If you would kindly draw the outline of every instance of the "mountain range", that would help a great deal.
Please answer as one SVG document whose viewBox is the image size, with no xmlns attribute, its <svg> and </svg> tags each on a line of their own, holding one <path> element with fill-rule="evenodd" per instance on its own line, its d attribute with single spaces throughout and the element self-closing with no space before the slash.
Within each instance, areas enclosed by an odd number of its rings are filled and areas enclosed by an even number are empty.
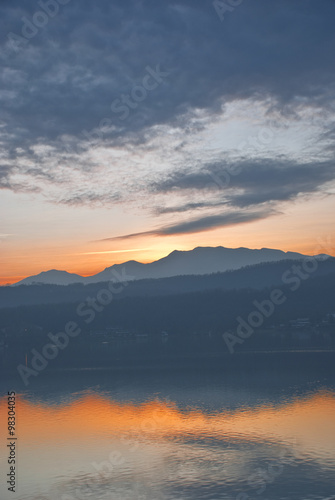
<svg viewBox="0 0 335 500">
<path fill-rule="evenodd" d="M 300 260 L 309 256 L 294 252 L 285 252 L 281 250 L 264 248 L 260 249 L 236 248 L 236 249 L 220 247 L 198 247 L 189 251 L 181 251 L 175 250 L 165 257 L 150 263 L 141 263 L 133 260 L 120 264 L 115 264 L 92 276 L 85 277 L 80 275 L 58 270 L 51 270 L 43 272 L 37 275 L 28 277 L 14 284 L 13 286 L 22 285 L 44 284 L 57 285 L 69 285 L 77 283 L 88 284 L 110 281 L 128 281 L 144 279 L 154 279 L 185 275 L 202 275 L 239 269 L 246 266 L 269 262 L 276 262 L 286 260 Z"/>
</svg>

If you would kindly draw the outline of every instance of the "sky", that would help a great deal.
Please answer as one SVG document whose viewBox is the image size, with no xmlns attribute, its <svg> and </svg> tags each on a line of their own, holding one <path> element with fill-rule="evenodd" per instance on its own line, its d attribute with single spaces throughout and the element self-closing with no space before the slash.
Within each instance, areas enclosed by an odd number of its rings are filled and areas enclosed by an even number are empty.
<svg viewBox="0 0 335 500">
<path fill-rule="evenodd" d="M 269 248 L 297 251 L 307 254 L 324 253 L 335 255 L 334 223 L 335 203 L 335 29 L 335 2 L 331 0 L 225 0 L 163 0 L 2 0 L 0 4 L 0 214 L 0 284 L 7 284 L 52 268 L 88 276 L 114 264 L 130 260 L 151 262 L 175 250 L 188 250 L 198 246 Z"/>
</svg>

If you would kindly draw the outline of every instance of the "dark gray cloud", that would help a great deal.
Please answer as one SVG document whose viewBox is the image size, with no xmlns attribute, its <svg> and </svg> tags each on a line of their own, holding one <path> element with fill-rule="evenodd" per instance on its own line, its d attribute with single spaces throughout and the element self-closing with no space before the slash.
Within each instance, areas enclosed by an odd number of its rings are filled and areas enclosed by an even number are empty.
<svg viewBox="0 0 335 500">
<path fill-rule="evenodd" d="M 176 171 L 160 181 L 153 183 L 150 188 L 155 194 L 182 193 L 187 194 L 191 191 L 200 192 L 208 202 L 200 202 L 198 206 L 209 207 L 224 205 L 230 205 L 241 208 L 270 202 L 287 201 L 293 199 L 300 194 L 309 194 L 319 191 L 324 184 L 335 179 L 335 161 L 329 161 L 311 162 L 303 164 L 287 159 L 263 159 L 256 160 L 246 160 L 226 161 L 205 166 L 195 172 L 189 171 L 184 172 Z M 161 207 L 157 210 L 161 213 L 181 212 L 197 208 L 197 204 L 187 203 L 177 207 Z M 210 194 L 217 192 L 221 200 L 215 202 L 211 199 Z"/>
<path fill-rule="evenodd" d="M 12 144 L 26 146 L 37 140 L 54 141 L 65 134 L 76 137 L 78 141 L 84 140 L 83 130 L 90 132 L 105 118 L 110 119 L 114 128 L 103 135 L 112 142 L 121 137 L 139 133 L 147 127 L 161 123 L 177 123 L 186 112 L 199 108 L 215 113 L 220 109 L 221 100 L 229 101 L 239 98 L 265 99 L 269 95 L 280 108 L 286 105 L 301 106 L 302 101 L 311 105 L 327 106 L 334 90 L 335 70 L 333 59 L 335 40 L 333 25 L 335 14 L 334 0 L 319 0 L 269 2 L 265 0 L 247 0 L 237 7 L 221 22 L 210 1 L 188 0 L 158 2 L 153 0 L 99 0 L 95 2 L 87 0 L 70 0 L 67 5 L 59 6 L 59 12 L 48 20 L 20 50 L 14 52 L 7 40 L 9 32 L 21 35 L 24 24 L 23 17 L 31 21 L 40 7 L 29 0 L 2 1 L 0 6 L 1 32 L 0 58 L 2 65 L 0 96 L 2 100 L 2 119 Z M 129 94 L 134 86 L 142 82 L 147 66 L 155 68 L 157 64 L 170 74 L 134 109 L 130 109 L 128 119 L 120 120 L 121 114 L 111 112 L 111 104 L 123 94 Z"/>
<path fill-rule="evenodd" d="M 251 222 L 263 219 L 276 214 L 275 210 L 268 209 L 251 212 L 247 212 L 237 211 L 229 213 L 224 213 L 196 218 L 175 224 L 165 225 L 157 229 L 148 231 L 117 236 L 104 239 L 100 241 L 110 241 L 124 239 L 128 239 L 141 236 L 159 236 L 180 235 L 207 231 L 213 229 L 227 227 L 238 224 Z"/>
</svg>

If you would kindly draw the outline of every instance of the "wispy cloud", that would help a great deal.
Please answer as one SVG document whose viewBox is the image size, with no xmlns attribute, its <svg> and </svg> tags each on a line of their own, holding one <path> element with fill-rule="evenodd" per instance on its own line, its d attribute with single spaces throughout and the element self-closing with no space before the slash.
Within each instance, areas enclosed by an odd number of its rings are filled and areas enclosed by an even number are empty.
<svg viewBox="0 0 335 500">
<path fill-rule="evenodd" d="M 74 192 L 65 197 L 60 198 L 54 201 L 60 204 L 63 204 L 71 206 L 78 206 L 87 204 L 94 205 L 101 205 L 113 203 L 117 202 L 121 200 L 121 196 L 119 193 L 111 192 L 104 193 L 99 191 L 95 192 L 91 190 L 86 191 L 78 193 Z"/>
<path fill-rule="evenodd" d="M 138 248 L 134 249 L 130 249 L 114 250 L 100 251 L 84 252 L 76 254 L 77 255 L 86 255 L 105 254 L 110 254 L 123 253 L 134 252 L 150 250 L 150 248 Z"/>
<path fill-rule="evenodd" d="M 12 233 L 0 233 L 0 239 L 6 239 L 12 236 L 14 236 L 14 234 Z"/>
<path fill-rule="evenodd" d="M 133 238 L 143 236 L 163 236 L 178 235 L 202 232 L 213 229 L 226 227 L 238 224 L 251 222 L 263 219 L 276 214 L 276 212 L 272 210 L 262 210 L 264 211 L 252 212 L 240 212 L 226 213 L 208 216 L 186 221 L 181 223 L 163 226 L 153 230 L 142 232 L 129 234 L 107 238 L 99 241 L 112 241 Z"/>
</svg>

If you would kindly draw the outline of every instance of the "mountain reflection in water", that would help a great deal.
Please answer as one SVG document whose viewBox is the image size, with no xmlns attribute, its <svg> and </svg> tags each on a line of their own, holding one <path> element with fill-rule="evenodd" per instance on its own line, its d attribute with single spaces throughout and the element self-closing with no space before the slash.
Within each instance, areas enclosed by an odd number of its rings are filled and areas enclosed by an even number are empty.
<svg viewBox="0 0 335 500">
<path fill-rule="evenodd" d="M 106 391 L 90 388 L 47 402 L 28 393 L 17 395 L 18 437 L 18 490 L 16 494 L 5 493 L 5 497 L 23 500 L 124 499 L 228 499 L 245 500 L 249 498 L 294 499 L 335 499 L 335 394 L 332 388 L 315 388 L 311 391 L 284 394 L 276 401 L 271 400 L 241 404 L 232 406 L 226 395 L 222 395 L 221 408 L 217 404 L 220 387 L 211 385 L 208 380 L 207 405 L 181 404 L 183 386 L 179 392 L 179 401 L 155 394 L 145 400 L 114 398 Z M 6 398 L 1 403 L 1 415 L 6 414 Z M 212 408 L 209 403 L 212 397 L 215 402 Z"/>
</svg>

